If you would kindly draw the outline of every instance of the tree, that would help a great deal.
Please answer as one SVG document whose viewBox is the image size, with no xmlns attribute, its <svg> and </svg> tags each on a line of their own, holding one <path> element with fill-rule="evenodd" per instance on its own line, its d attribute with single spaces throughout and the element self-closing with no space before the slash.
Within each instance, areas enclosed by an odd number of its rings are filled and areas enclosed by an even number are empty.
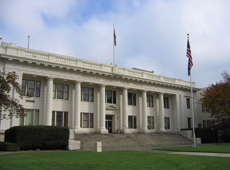
<svg viewBox="0 0 230 170">
<path fill-rule="evenodd" d="M 15 90 L 16 93 L 18 93 L 20 98 L 22 99 L 22 95 L 21 94 L 22 92 L 20 84 L 16 81 L 18 78 L 18 76 L 14 73 L 16 72 L 9 72 L 8 74 L 2 73 L 0 75 L 0 107 L 2 116 L 1 117 L 2 119 L 6 119 L 11 118 L 15 116 L 16 117 L 23 116 L 21 117 L 26 116 L 26 110 L 20 103 L 19 105 L 19 100 L 16 99 L 11 96 L 10 96 L 9 92 L 10 93 L 12 89 Z M 2 111 L 9 112 L 9 114 L 2 114 L 2 112 Z"/>
<path fill-rule="evenodd" d="M 202 105 L 206 107 L 211 113 L 211 117 L 214 117 L 216 122 L 217 126 L 218 127 L 225 131 L 229 131 L 227 130 L 230 129 L 228 125 L 226 127 L 226 117 L 227 119 L 229 115 L 230 117 L 230 76 L 226 71 L 221 74 L 223 76 L 223 80 L 214 84 L 213 84 L 201 93 L 202 98 L 199 101 Z"/>
</svg>

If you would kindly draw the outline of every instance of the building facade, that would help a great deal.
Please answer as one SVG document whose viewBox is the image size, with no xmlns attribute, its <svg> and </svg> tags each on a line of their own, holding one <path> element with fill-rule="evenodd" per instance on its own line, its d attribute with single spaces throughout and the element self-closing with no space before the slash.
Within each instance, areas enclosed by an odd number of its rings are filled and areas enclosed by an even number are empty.
<svg viewBox="0 0 230 170">
<path fill-rule="evenodd" d="M 137 132 L 152 133 L 161 131 L 176 131 L 185 128 L 192 127 L 192 120 L 191 99 L 190 82 L 175 78 L 171 78 L 155 74 L 155 71 L 147 71 L 135 68 L 127 68 L 89 61 L 77 58 L 17 47 L 12 43 L 2 43 L 0 47 L 0 68 L 1 72 L 15 72 L 19 77 L 18 81 L 22 86 L 22 91 L 23 99 L 19 101 L 27 110 L 27 116 L 23 117 L 1 120 L 0 125 L 0 130 L 3 131 L 13 126 L 24 125 L 48 125 L 65 126 L 74 129 L 74 133 L 99 133 L 103 134 L 112 133 L 133 133 Z M 197 128 L 198 123 L 196 98 L 194 97 L 195 109 L 195 124 Z M 198 90 L 193 81 L 194 96 Z M 18 99 L 17 94 L 12 90 L 12 96 Z"/>
</svg>

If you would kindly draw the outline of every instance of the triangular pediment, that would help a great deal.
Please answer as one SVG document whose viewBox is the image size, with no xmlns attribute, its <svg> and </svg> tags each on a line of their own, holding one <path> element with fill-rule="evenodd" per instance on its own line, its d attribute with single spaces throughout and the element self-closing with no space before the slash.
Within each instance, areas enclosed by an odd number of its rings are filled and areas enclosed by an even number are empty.
<svg viewBox="0 0 230 170">
<path fill-rule="evenodd" d="M 117 110 L 118 108 L 116 105 L 110 104 L 106 106 L 106 110 Z"/>
</svg>

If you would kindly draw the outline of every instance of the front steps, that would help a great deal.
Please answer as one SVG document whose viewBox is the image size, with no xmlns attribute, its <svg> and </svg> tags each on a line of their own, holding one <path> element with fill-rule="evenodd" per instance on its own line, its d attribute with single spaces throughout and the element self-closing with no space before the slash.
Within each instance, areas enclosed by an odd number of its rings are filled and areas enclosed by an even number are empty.
<svg viewBox="0 0 230 170">
<path fill-rule="evenodd" d="M 135 148 L 147 146 L 155 147 L 166 146 L 187 145 L 191 145 L 192 143 L 191 141 L 181 135 L 177 133 L 156 133 L 152 134 L 108 134 L 104 135 L 98 134 L 75 134 L 74 139 L 75 140 L 80 140 L 81 142 L 81 149 L 87 151 L 93 151 L 94 149 L 94 143 L 98 142 L 102 142 L 102 151 L 109 150 L 117 150 L 127 148 L 127 150 L 130 148 Z"/>
</svg>

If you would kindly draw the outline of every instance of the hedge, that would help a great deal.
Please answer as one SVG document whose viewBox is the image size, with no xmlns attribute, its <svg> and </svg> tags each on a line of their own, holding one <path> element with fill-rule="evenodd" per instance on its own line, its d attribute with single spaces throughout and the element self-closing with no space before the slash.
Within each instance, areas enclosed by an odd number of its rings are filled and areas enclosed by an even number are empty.
<svg viewBox="0 0 230 170">
<path fill-rule="evenodd" d="M 209 129 L 205 128 L 195 128 L 195 134 L 197 138 L 201 138 L 201 142 L 204 143 L 213 143 L 218 142 L 218 134 L 216 130 Z"/>
<path fill-rule="evenodd" d="M 69 134 L 69 129 L 65 127 L 55 126 L 44 126 L 38 125 L 40 126 L 16 126 L 9 129 L 5 131 L 5 142 L 15 143 L 20 146 L 21 151 L 22 150 L 33 149 L 44 149 L 48 150 L 57 149 L 66 149 L 68 144 Z"/>
<path fill-rule="evenodd" d="M 20 150 L 20 146 L 16 145 L 18 144 L 5 142 L 0 142 L 0 151 L 19 151 Z"/>
</svg>

